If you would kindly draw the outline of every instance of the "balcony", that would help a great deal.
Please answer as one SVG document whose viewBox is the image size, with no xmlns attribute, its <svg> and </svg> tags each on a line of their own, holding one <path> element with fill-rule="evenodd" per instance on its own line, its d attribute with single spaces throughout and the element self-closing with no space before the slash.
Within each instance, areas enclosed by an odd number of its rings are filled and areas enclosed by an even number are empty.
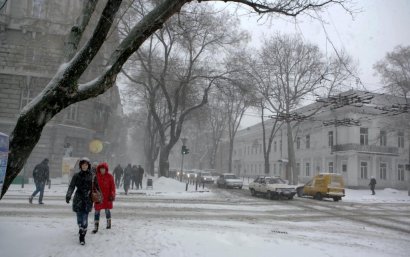
<svg viewBox="0 0 410 257">
<path fill-rule="evenodd" d="M 332 147 L 332 152 L 354 151 L 361 153 L 381 154 L 382 155 L 393 155 L 398 156 L 399 154 L 398 147 L 390 147 L 384 146 L 370 145 L 350 144 L 339 144 L 341 145 L 336 145 Z"/>
</svg>

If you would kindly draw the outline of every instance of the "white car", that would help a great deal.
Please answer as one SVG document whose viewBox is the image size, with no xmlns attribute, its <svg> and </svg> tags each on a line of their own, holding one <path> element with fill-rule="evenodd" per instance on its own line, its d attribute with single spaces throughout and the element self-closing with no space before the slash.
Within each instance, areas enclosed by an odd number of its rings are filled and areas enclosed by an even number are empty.
<svg viewBox="0 0 410 257">
<path fill-rule="evenodd" d="M 202 171 L 198 173 L 198 179 L 199 183 L 208 183 L 212 184 L 214 183 L 214 179 L 211 174 L 210 172 L 206 172 Z"/>
<path fill-rule="evenodd" d="M 296 193 L 296 186 L 288 185 L 286 181 L 278 177 L 266 177 L 260 176 L 262 177 L 257 177 L 254 181 L 249 184 L 249 189 L 253 196 L 260 194 L 264 195 L 270 199 L 276 200 L 282 198 L 292 199 Z"/>
<path fill-rule="evenodd" d="M 231 188 L 237 188 L 242 189 L 243 185 L 243 181 L 237 177 L 236 176 L 235 174 L 229 173 L 225 173 L 221 175 L 220 176 L 217 180 L 217 185 L 218 187 Z"/>
</svg>

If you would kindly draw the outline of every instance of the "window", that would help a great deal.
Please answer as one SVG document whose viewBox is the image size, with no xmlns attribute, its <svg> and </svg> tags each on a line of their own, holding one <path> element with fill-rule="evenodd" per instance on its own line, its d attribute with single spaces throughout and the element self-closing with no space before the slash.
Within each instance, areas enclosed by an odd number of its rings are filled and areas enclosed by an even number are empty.
<svg viewBox="0 0 410 257">
<path fill-rule="evenodd" d="M 261 143 L 259 149 L 260 147 L 260 152 L 259 152 L 261 155 L 262 151 L 262 144 Z"/>
<path fill-rule="evenodd" d="M 347 165 L 348 164 L 344 163 L 342 165 L 342 172 L 347 172 Z"/>
<path fill-rule="evenodd" d="M 368 128 L 360 128 L 360 144 L 363 145 L 368 145 Z"/>
<path fill-rule="evenodd" d="M 361 162 L 360 166 L 361 174 L 360 172 L 360 177 L 361 179 L 365 179 L 369 178 L 367 176 L 367 169 L 368 167 L 367 162 Z"/>
<path fill-rule="evenodd" d="M 273 174 L 276 174 L 277 173 L 276 164 L 275 162 L 273 165 Z"/>
<path fill-rule="evenodd" d="M 78 106 L 77 104 L 74 104 L 70 105 L 67 109 L 66 118 L 67 120 L 76 121 L 78 120 Z"/>
<path fill-rule="evenodd" d="M 329 173 L 334 173 L 334 171 L 333 162 L 329 162 L 328 167 L 329 169 Z"/>
<path fill-rule="evenodd" d="M 274 152 L 277 152 L 277 141 L 274 141 Z"/>
<path fill-rule="evenodd" d="M 403 164 L 399 164 L 398 167 L 398 180 L 400 181 L 404 181 L 404 166 Z"/>
<path fill-rule="evenodd" d="M 400 148 L 404 148 L 404 133 L 402 132 L 398 132 L 398 147 Z"/>
<path fill-rule="evenodd" d="M 305 172 L 306 176 L 310 176 L 310 163 L 306 163 L 305 168 Z"/>
<path fill-rule="evenodd" d="M 34 97 L 33 87 L 31 82 L 33 81 L 29 75 L 26 79 L 26 81 L 25 85 L 22 89 L 21 93 L 20 110 L 24 108 Z"/>
<path fill-rule="evenodd" d="M 380 131 L 380 146 L 386 146 L 387 139 L 386 135 L 386 131 Z"/>
<path fill-rule="evenodd" d="M 299 149 L 300 149 L 300 137 L 297 137 L 296 142 L 296 148 Z"/>
<path fill-rule="evenodd" d="M 300 163 L 297 163 L 296 166 L 296 170 L 298 175 L 300 175 Z"/>
<path fill-rule="evenodd" d="M 387 164 L 385 163 L 380 163 L 379 174 L 379 178 L 382 180 L 386 180 L 386 176 Z"/>
<path fill-rule="evenodd" d="M 310 147 L 310 135 L 306 135 L 306 149 L 309 149 Z"/>
<path fill-rule="evenodd" d="M 333 131 L 329 131 L 328 134 L 328 146 L 331 147 L 333 146 Z"/>
<path fill-rule="evenodd" d="M 32 0 L 32 17 L 35 18 L 45 18 L 46 16 L 46 9 L 45 0 Z"/>
</svg>

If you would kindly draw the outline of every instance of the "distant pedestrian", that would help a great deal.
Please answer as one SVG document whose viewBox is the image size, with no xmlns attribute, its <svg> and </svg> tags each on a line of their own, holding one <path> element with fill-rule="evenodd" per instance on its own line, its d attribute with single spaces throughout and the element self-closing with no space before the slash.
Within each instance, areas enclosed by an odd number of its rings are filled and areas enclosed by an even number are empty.
<svg viewBox="0 0 410 257">
<path fill-rule="evenodd" d="M 43 204 L 43 201 L 44 189 L 47 182 L 49 183 L 50 182 L 49 175 L 49 167 L 48 165 L 49 161 L 46 157 L 41 163 L 36 165 L 33 171 L 33 178 L 35 183 L 36 189 L 29 198 L 29 203 L 32 204 L 33 198 L 40 192 L 39 200 L 39 204 Z"/>
<path fill-rule="evenodd" d="M 140 166 L 142 165 L 138 165 L 137 180 L 137 187 L 138 187 L 142 189 L 142 182 L 144 174 L 144 169 Z"/>
<path fill-rule="evenodd" d="M 135 184 L 136 189 L 138 189 L 138 169 L 136 165 L 133 165 L 132 168 L 132 172 L 131 187 L 133 189 Z"/>
<path fill-rule="evenodd" d="M 94 175 L 96 175 L 96 169 L 98 165 L 98 162 L 93 162 L 91 168 L 91 173 Z"/>
<path fill-rule="evenodd" d="M 128 192 L 132 178 L 132 169 L 131 164 L 128 164 L 126 168 L 124 169 L 123 182 L 124 189 L 126 196 L 128 193 Z"/>
<path fill-rule="evenodd" d="M 369 184 L 370 188 L 372 192 L 372 195 L 375 195 L 375 186 L 377 183 L 375 178 L 373 177 L 375 176 L 372 176 Z"/>
<path fill-rule="evenodd" d="M 97 170 L 96 175 L 102 194 L 103 200 L 101 203 L 95 203 L 94 206 L 95 210 L 94 223 L 95 227 L 92 233 L 97 233 L 99 228 L 100 211 L 104 209 L 106 216 L 107 224 L 106 228 L 111 230 L 111 213 L 110 211 L 113 207 L 113 202 L 115 199 L 116 191 L 113 176 L 109 172 L 109 168 L 107 163 L 103 162 L 97 166 Z"/>
<path fill-rule="evenodd" d="M 118 166 L 114 169 L 113 173 L 115 180 L 116 187 L 119 188 L 121 181 L 121 179 L 123 175 L 123 170 L 119 163 Z"/>
<path fill-rule="evenodd" d="M 67 191 L 66 198 L 66 202 L 69 203 L 72 195 L 75 189 L 76 189 L 72 206 L 73 211 L 76 212 L 77 219 L 77 223 L 79 227 L 79 240 L 81 245 L 85 245 L 85 236 L 87 232 L 88 222 L 88 217 L 89 213 L 92 209 L 93 204 L 91 196 L 91 193 L 93 189 L 100 191 L 97 179 L 96 180 L 91 171 L 91 165 L 89 159 L 85 157 L 80 159 L 79 164 L 80 171 L 74 174 Z"/>
</svg>

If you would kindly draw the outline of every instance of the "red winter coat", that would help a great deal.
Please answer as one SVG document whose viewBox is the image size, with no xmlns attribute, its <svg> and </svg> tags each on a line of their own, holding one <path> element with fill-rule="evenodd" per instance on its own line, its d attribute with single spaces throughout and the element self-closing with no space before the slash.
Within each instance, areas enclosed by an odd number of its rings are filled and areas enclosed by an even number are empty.
<svg viewBox="0 0 410 257">
<path fill-rule="evenodd" d="M 115 184 L 114 181 L 113 176 L 109 173 L 108 172 L 108 164 L 104 162 L 98 165 L 96 169 L 97 170 L 96 174 L 99 186 L 101 190 L 103 197 L 103 202 L 99 204 L 95 203 L 94 208 L 96 209 L 94 210 L 108 209 L 112 209 L 113 207 L 113 202 L 115 198 L 116 192 Z M 106 170 L 105 174 L 101 174 L 100 170 L 103 166 Z"/>
</svg>

